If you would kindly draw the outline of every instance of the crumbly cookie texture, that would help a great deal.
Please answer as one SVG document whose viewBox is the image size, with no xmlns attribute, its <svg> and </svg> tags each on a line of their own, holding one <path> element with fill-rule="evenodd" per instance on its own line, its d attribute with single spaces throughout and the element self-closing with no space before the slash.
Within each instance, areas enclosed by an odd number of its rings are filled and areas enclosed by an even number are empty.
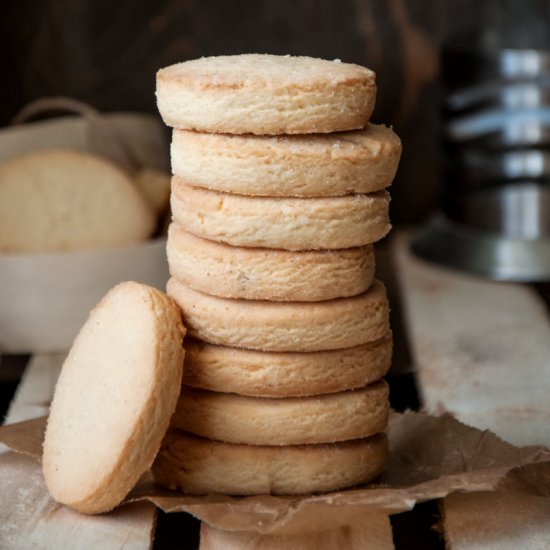
<svg viewBox="0 0 550 550">
<path fill-rule="evenodd" d="M 267 135 L 325 133 L 363 128 L 370 118 L 374 108 L 376 93 L 375 72 L 357 65 L 308 57 L 279 56 L 263 54 L 244 54 L 232 56 L 207 57 L 175 64 L 158 71 L 156 93 L 159 112 L 167 125 L 176 128 L 216 133 L 240 134 L 247 133 Z"/>
<path fill-rule="evenodd" d="M 254 197 L 230 194 L 193 187 L 174 175 L 172 182 L 171 206 L 174 219 L 188 231 L 202 237 L 236 246 L 274 248 L 289 250 L 313 250 L 351 248 L 373 243 L 383 238 L 391 229 L 389 218 L 389 195 L 386 191 L 337 197 L 308 198 Z"/>
<path fill-rule="evenodd" d="M 372 193 L 388 187 L 395 176 L 401 152 L 401 141 L 391 129 L 381 125 L 368 124 L 363 130 L 320 135 L 268 136 L 214 134 L 174 129 L 171 151 L 173 173 L 192 185 L 235 194 L 280 197 L 311 197 L 338 196 L 356 193 Z"/>
<path fill-rule="evenodd" d="M 384 381 L 379 381 L 364 388 L 355 390 L 308 397 L 265 398 L 242 396 L 236 394 L 206 391 L 183 387 L 176 409 L 171 421 L 171 425 L 197 435 L 224 442 L 255 445 L 294 445 L 328 443 L 368 437 L 385 430 L 389 414 L 388 387 Z"/>
<path fill-rule="evenodd" d="M 183 431 L 172 429 L 167 435 L 153 467 L 153 473 L 158 483 L 170 489 L 178 489 L 188 494 L 201 494 L 218 493 L 234 495 L 273 494 L 305 494 L 338 490 L 369 482 L 380 473 L 387 455 L 388 444 L 385 434 L 378 434 L 369 438 L 329 444 L 278 446 L 258 446 L 223 443 L 190 435 Z"/>
<path fill-rule="evenodd" d="M 201 238 L 186 231 L 177 223 L 172 223 L 168 231 L 167 252 L 170 274 L 189 286 L 203 292 L 220 297 L 278 301 L 318 301 L 360 294 L 368 289 L 374 279 L 375 261 L 372 245 L 338 250 L 306 251 L 297 252 L 275 249 L 237 247 Z"/>
<path fill-rule="evenodd" d="M 54 499 L 83 513 L 101 513 L 111 510 L 120 502 L 151 465 L 167 429 L 179 395 L 184 355 L 182 344 L 184 333 L 180 311 L 171 299 L 156 289 L 132 281 L 116 285 L 93 310 L 76 339 L 63 366 L 53 398 L 45 437 L 42 467 L 46 484 Z"/>
<path fill-rule="evenodd" d="M 198 341 L 190 338 L 185 342 L 186 354 L 184 376 L 184 385 L 220 392 L 225 392 L 258 397 L 274 397 L 278 398 L 307 396 L 339 392 L 362 387 L 372 383 L 384 376 L 390 368 L 392 352 L 392 337 L 389 333 L 382 338 L 376 341 L 349 348 L 308 353 L 286 352 L 266 352 L 219 346 Z"/>
<path fill-rule="evenodd" d="M 275 302 L 242 300 L 219 298 L 191 289 L 172 277 L 167 284 L 167 290 L 182 309 L 184 322 L 191 336 L 213 344 L 267 351 L 319 351 L 346 348 L 377 340 L 389 332 L 389 308 L 384 285 L 376 280 L 367 292 L 350 298 L 342 298 L 320 302 Z"/>
</svg>

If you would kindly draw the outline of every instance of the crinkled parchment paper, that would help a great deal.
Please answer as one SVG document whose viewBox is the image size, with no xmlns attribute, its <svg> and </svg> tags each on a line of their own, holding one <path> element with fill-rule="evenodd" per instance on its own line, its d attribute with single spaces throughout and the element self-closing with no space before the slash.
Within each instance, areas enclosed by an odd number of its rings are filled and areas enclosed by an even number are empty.
<svg viewBox="0 0 550 550">
<path fill-rule="evenodd" d="M 462 424 L 448 415 L 436 417 L 420 413 L 408 412 L 404 414 L 393 414 L 389 423 L 390 456 L 383 474 L 375 482 L 368 485 L 326 494 L 288 497 L 275 496 L 233 497 L 221 495 L 189 496 L 160 489 L 147 475 L 128 496 L 125 503 L 147 499 L 166 512 L 188 512 L 212 526 L 227 530 L 253 531 L 275 534 L 291 534 L 317 530 L 324 530 L 367 521 L 369 517 L 392 514 L 409 510 L 418 502 L 441 498 L 455 492 L 473 492 L 488 491 L 550 496 L 550 451 L 542 447 L 516 447 L 503 441 L 489 431 L 482 431 Z M 15 451 L 39 459 L 45 422 L 43 418 L 0 427 L 0 441 Z"/>
</svg>

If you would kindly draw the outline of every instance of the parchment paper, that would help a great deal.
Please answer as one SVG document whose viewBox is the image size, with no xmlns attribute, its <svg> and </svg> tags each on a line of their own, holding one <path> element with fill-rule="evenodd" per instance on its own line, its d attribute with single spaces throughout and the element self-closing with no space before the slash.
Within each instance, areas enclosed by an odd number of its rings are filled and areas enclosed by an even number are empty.
<svg viewBox="0 0 550 550">
<path fill-rule="evenodd" d="M 481 431 L 464 425 L 447 415 L 436 417 L 420 413 L 408 412 L 404 414 L 393 413 L 389 423 L 390 457 L 384 472 L 375 483 L 342 491 L 318 495 L 280 497 L 276 496 L 235 497 L 216 495 L 198 497 L 162 490 L 147 475 L 126 498 L 125 503 L 147 499 L 166 512 L 188 512 L 212 526 L 227 530 L 254 531 L 267 534 L 294 534 L 334 528 L 369 521 L 369 517 L 377 517 L 410 510 L 418 502 L 441 498 L 452 493 L 494 492 L 517 493 L 544 496 L 550 495 L 550 451 L 542 447 L 515 447 L 503 441 L 489 431 Z M 16 451 L 39 459 L 45 418 L 0 427 L 0 441 Z"/>
</svg>

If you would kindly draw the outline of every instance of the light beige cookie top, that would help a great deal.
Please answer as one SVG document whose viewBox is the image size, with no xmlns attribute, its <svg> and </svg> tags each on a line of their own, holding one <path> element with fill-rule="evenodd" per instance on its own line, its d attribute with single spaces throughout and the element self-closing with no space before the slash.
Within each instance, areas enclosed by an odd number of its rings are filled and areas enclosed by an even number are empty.
<svg viewBox="0 0 550 550">
<path fill-rule="evenodd" d="M 401 141 L 391 129 L 381 125 L 368 124 L 364 130 L 323 135 L 267 136 L 212 134 L 174 129 L 171 147 L 172 170 L 175 174 L 191 185 L 237 194 L 279 197 L 312 197 L 335 196 L 357 193 L 369 193 L 381 190 L 390 185 L 396 173 L 401 151 Z"/>
<path fill-rule="evenodd" d="M 63 366 L 52 401 L 44 443 L 43 471 L 46 484 L 54 500 L 85 513 L 104 513 L 118 505 L 142 475 L 152 464 L 178 399 L 182 374 L 183 356 L 182 340 L 184 333 L 179 310 L 171 299 L 156 289 L 133 282 L 125 282 L 114 287 L 91 312 L 75 341 Z"/>
<path fill-rule="evenodd" d="M 138 191 L 124 172 L 107 160 L 85 153 L 64 149 L 48 149 L 16 157 L 0 165 L 0 252 L 26 253 L 33 252 L 67 251 L 124 245 L 140 242 L 149 237 L 154 229 L 155 217 Z"/>
<path fill-rule="evenodd" d="M 375 72 L 357 65 L 308 57 L 279 56 L 263 54 L 243 54 L 232 56 L 206 57 L 176 64 L 159 70 L 157 74 L 157 98 L 158 108 L 166 124 L 171 127 L 217 133 L 287 134 L 322 133 L 363 128 L 368 121 L 374 108 L 376 92 Z"/>
</svg>

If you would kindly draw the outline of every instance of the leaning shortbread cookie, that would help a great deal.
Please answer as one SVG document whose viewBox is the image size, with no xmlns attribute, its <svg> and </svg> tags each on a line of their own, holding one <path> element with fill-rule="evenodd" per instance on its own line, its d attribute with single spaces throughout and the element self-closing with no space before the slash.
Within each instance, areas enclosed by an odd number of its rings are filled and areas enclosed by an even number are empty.
<svg viewBox="0 0 550 550">
<path fill-rule="evenodd" d="M 224 393 L 193 389 L 183 386 L 176 409 L 171 421 L 171 425 L 191 433 L 211 439 L 231 443 L 258 445 L 293 445 L 327 443 L 368 437 L 385 430 L 389 414 L 388 387 L 384 381 L 379 381 L 364 388 L 355 390 L 308 397 L 264 398 L 243 396 L 231 393 Z"/>
<path fill-rule="evenodd" d="M 316 302 L 269 302 L 219 298 L 190 289 L 175 278 L 171 278 L 167 285 L 168 292 L 182 309 L 184 322 L 190 335 L 210 343 L 233 347 L 238 347 L 268 351 L 318 351 L 351 347 L 377 340 L 389 332 L 389 309 L 384 285 L 376 280 L 368 291 L 355 297 Z"/>
<path fill-rule="evenodd" d="M 191 185 L 225 192 L 245 195 L 303 197 L 339 196 L 354 193 L 370 193 L 389 187 L 395 175 L 401 151 L 401 142 L 392 130 L 381 125 L 368 124 L 364 130 L 322 135 L 268 136 L 213 134 L 174 129 L 171 150 L 172 172 Z"/>
<path fill-rule="evenodd" d="M 158 108 L 165 123 L 170 127 L 217 133 L 287 134 L 322 133 L 363 128 L 374 110 L 376 92 L 375 73 L 361 66 L 307 57 L 280 56 L 261 54 L 245 54 L 232 56 L 207 57 L 175 64 L 158 71 L 156 91 Z"/>
<path fill-rule="evenodd" d="M 117 506 L 152 463 L 177 403 L 182 375 L 183 355 L 182 341 L 184 332 L 180 312 L 172 300 L 158 290 L 133 282 L 120 283 L 110 291 L 93 310 L 76 339 L 63 366 L 53 397 L 44 443 L 43 470 L 46 485 L 55 500 L 85 513 L 99 513 L 108 511 Z"/>
<path fill-rule="evenodd" d="M 283 301 L 317 301 L 360 294 L 368 289 L 374 278 L 375 263 L 372 245 L 347 249 L 297 252 L 271 249 L 237 247 L 201 238 L 186 231 L 177 223 L 172 223 L 168 232 L 167 251 L 170 273 L 187 285 L 203 292 L 221 297 Z"/>
<path fill-rule="evenodd" d="M 274 447 L 231 444 L 214 441 L 190 435 L 180 430 L 173 429 L 168 432 L 153 467 L 154 476 L 159 483 L 170 489 L 178 489 L 189 494 L 201 494 L 218 493 L 238 495 L 271 494 L 304 494 L 337 490 L 369 482 L 381 472 L 387 453 L 387 439 L 384 433 L 364 439 L 328 444 Z"/>
<path fill-rule="evenodd" d="M 226 347 L 209 344 L 192 339 L 187 339 L 184 375 L 184 385 L 220 392 L 226 392 L 259 397 L 296 397 L 340 392 L 365 386 L 383 377 L 390 368 L 392 351 L 392 338 L 390 333 L 379 340 L 345 349 L 303 353 L 293 352 L 266 352 Z"/>
<path fill-rule="evenodd" d="M 288 250 L 312 250 L 349 248 L 373 243 L 383 238 L 390 231 L 389 212 L 389 196 L 386 191 L 337 197 L 308 198 L 256 197 L 237 195 L 208 190 L 187 185 L 175 175 L 172 179 L 171 207 L 174 219 L 187 230 L 201 237 L 230 244 L 235 246 L 277 248 Z"/>
<path fill-rule="evenodd" d="M 145 201 L 126 174 L 111 162 L 91 154 L 65 149 L 48 149 L 21 155 L 0 164 L 0 252 L 22 253 L 82 250 L 131 244 L 148 239 L 154 228 L 154 218 Z"/>
</svg>

